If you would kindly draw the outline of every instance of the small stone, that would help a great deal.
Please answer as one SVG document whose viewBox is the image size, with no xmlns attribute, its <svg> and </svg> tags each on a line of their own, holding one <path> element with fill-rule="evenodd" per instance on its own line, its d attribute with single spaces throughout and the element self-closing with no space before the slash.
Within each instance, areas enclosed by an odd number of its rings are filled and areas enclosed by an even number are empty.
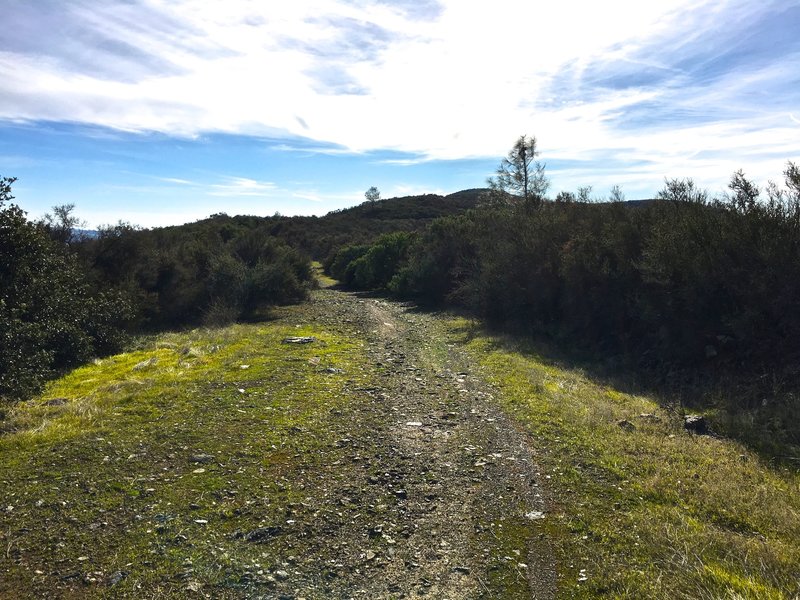
<svg viewBox="0 0 800 600">
<path fill-rule="evenodd" d="M 250 368 L 250 365 L 246 364 L 243 364 L 238 367 L 242 370 L 246 370 Z"/>
<path fill-rule="evenodd" d="M 47 406 L 60 406 L 64 405 L 68 403 L 68 399 L 66 398 L 55 398 L 53 399 L 47 400 L 44 404 Z"/>
<path fill-rule="evenodd" d="M 540 520 L 545 518 L 545 513 L 540 511 L 531 511 L 527 513 L 526 512 L 525 517 L 530 520 Z"/>
<path fill-rule="evenodd" d="M 380 525 L 376 525 L 369 530 L 369 533 L 370 537 L 376 537 L 382 535 L 383 529 L 384 528 Z"/>
<path fill-rule="evenodd" d="M 316 338 L 308 336 L 297 337 L 296 335 L 291 337 L 283 338 L 282 343 L 287 344 L 306 344 L 311 343 L 316 341 Z"/>
<path fill-rule="evenodd" d="M 368 550 L 365 555 L 367 561 L 371 561 L 375 559 L 376 555 L 376 553 L 371 550 Z"/>
<path fill-rule="evenodd" d="M 196 468 L 198 469 L 194 469 L 193 472 L 195 474 L 201 474 L 206 472 L 206 469 L 202 468 Z"/>
<path fill-rule="evenodd" d="M 116 571 L 109 576 L 107 583 L 110 587 L 116 585 L 128 576 L 129 573 L 126 571 Z"/>
<path fill-rule="evenodd" d="M 406 426 L 413 427 L 420 427 L 422 426 L 422 422 L 416 421 L 410 421 L 406 423 Z"/>
<path fill-rule="evenodd" d="M 191 456 L 189 460 L 194 463 L 206 464 L 214 461 L 215 457 L 210 454 L 196 454 Z"/>
<path fill-rule="evenodd" d="M 702 415 L 686 415 L 684 418 L 684 428 L 688 431 L 692 432 L 698 435 L 703 435 L 708 434 L 708 423 Z"/>
<path fill-rule="evenodd" d="M 208 523 L 208 520 L 206 519 L 196 519 L 193 521 L 197 524 L 199 524 L 203 525 Z"/>
<path fill-rule="evenodd" d="M 631 432 L 635 430 L 635 426 L 630 421 L 623 419 L 618 421 L 617 422 L 617 426 L 618 426 L 622 429 L 628 432 Z"/>
<path fill-rule="evenodd" d="M 285 571 L 281 570 L 275 572 L 275 577 L 279 580 L 284 581 L 288 579 L 289 578 L 289 574 Z"/>
<path fill-rule="evenodd" d="M 81 556 L 76 559 L 80 562 L 83 562 L 89 560 L 89 557 L 87 556 Z"/>
</svg>

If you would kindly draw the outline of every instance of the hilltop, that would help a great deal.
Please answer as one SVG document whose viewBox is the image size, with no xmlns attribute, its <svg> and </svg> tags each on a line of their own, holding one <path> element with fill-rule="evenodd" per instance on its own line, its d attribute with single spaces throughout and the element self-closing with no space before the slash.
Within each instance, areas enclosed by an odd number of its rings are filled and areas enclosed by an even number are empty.
<svg viewBox="0 0 800 600">
<path fill-rule="evenodd" d="M 446 196 L 429 194 L 382 199 L 373 202 L 367 201 L 353 207 L 333 211 L 323 216 L 285 216 L 277 215 L 269 217 L 214 215 L 207 219 L 178 227 L 189 230 L 211 228 L 235 228 L 254 229 L 282 240 L 318 260 L 324 260 L 343 245 L 371 242 L 381 234 L 400 231 L 418 231 L 437 218 L 460 214 L 478 206 L 487 189 L 477 188 L 460 191 Z"/>
</svg>

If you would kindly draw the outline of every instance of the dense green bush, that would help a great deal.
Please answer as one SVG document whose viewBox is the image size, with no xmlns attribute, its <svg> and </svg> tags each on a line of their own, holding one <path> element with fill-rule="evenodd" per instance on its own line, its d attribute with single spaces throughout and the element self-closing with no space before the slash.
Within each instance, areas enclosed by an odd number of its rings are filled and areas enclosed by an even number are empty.
<svg viewBox="0 0 800 600">
<path fill-rule="evenodd" d="M 326 261 L 325 267 L 327 272 L 333 277 L 347 286 L 352 286 L 354 274 L 352 264 L 356 260 L 365 254 L 370 249 L 370 245 L 349 245 L 343 247 L 331 256 L 330 260 Z"/>
<path fill-rule="evenodd" d="M 429 303 L 458 304 L 496 324 L 520 331 L 540 333 L 568 342 L 571 347 L 622 359 L 667 373 L 676 368 L 708 367 L 746 372 L 767 372 L 800 361 L 800 318 L 796 309 L 800 296 L 800 178 L 797 167 L 790 163 L 785 173 L 785 190 L 771 185 L 765 199 L 740 171 L 733 176 L 728 195 L 712 201 L 689 180 L 669 180 L 656 201 L 641 203 L 544 202 L 534 210 L 524 203 L 494 203 L 458 216 L 436 220 L 392 261 L 380 261 L 386 248 L 385 238 L 366 251 L 350 249 L 339 254 L 338 270 L 351 271 L 354 287 L 388 288 L 395 293 Z"/>
<path fill-rule="evenodd" d="M 415 238 L 415 234 L 404 232 L 395 232 L 379 236 L 371 245 L 359 245 L 345 246 L 334 254 L 327 272 L 348 287 L 363 290 L 371 289 L 384 290 L 398 285 L 393 280 L 406 262 L 409 250 Z"/>
<path fill-rule="evenodd" d="M 81 363 L 93 356 L 112 352 L 120 348 L 124 340 L 124 328 L 130 313 L 130 304 L 118 293 L 94 291 L 87 280 L 87 275 L 73 255 L 67 252 L 64 246 L 53 240 L 45 228 L 27 220 L 24 212 L 16 205 L 10 204 L 12 179 L 3 178 L 0 185 L 0 398 L 16 399 L 37 391 L 48 377 L 61 370 Z"/>
<path fill-rule="evenodd" d="M 389 283 L 390 290 L 399 296 L 414 297 L 427 304 L 442 304 L 447 302 L 458 303 L 458 296 L 476 268 L 477 255 L 476 236 L 473 231 L 476 226 L 475 219 L 462 215 L 436 219 L 420 235 L 417 241 L 409 248 L 407 261 L 400 267 Z"/>
<path fill-rule="evenodd" d="M 244 318 L 250 318 L 263 307 L 297 302 L 305 298 L 313 279 L 309 258 L 270 235 L 263 218 L 230 218 L 219 214 L 211 219 L 178 227 L 142 230 L 123 224 L 102 229 L 97 238 L 83 241 L 78 248 L 83 260 L 94 275 L 96 285 L 119 289 L 134 299 L 139 329 L 156 329 L 202 323 L 220 325 Z"/>
<path fill-rule="evenodd" d="M 367 252 L 350 263 L 346 269 L 352 269 L 352 286 L 358 289 L 386 289 L 389 283 L 405 260 L 409 247 L 414 239 L 414 235 L 406 232 L 396 232 L 380 236 L 369 248 Z"/>
</svg>

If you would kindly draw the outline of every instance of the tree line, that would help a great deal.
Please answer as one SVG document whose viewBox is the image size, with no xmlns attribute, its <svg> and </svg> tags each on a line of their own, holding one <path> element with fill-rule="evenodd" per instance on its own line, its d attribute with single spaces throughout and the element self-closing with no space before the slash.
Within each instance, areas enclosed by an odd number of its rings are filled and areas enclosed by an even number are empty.
<svg viewBox="0 0 800 600">
<path fill-rule="evenodd" d="M 788 162 L 781 186 L 771 183 L 762 191 L 740 171 L 732 175 L 728 192 L 714 199 L 688 179 L 668 179 L 655 200 L 628 203 L 616 186 L 607 202 L 591 202 L 589 187 L 547 198 L 549 185 L 534 138 L 519 138 L 485 190 L 468 190 L 448 197 L 428 196 L 381 200 L 376 189 L 362 205 L 320 217 L 261 217 L 216 215 L 189 225 L 146 230 L 124 223 L 101 228 L 95 237 L 76 237 L 72 207 L 60 207 L 37 223 L 11 202 L 13 178 L 0 181 L 0 398 L 20 398 L 37 390 L 49 376 L 95 356 L 120 350 L 129 334 L 184 326 L 215 325 L 262 316 L 270 305 L 302 301 L 314 282 L 309 256 L 323 261 L 326 271 L 351 288 L 383 291 L 430 306 L 460 308 L 507 330 L 540 336 L 624 367 L 642 368 L 664 381 L 682 374 L 737 373 L 767 385 L 791 387 L 800 383 L 800 319 L 795 308 L 800 292 L 800 168 Z M 764 401 L 759 390 L 747 402 Z"/>
<path fill-rule="evenodd" d="M 325 258 L 345 244 L 361 241 L 366 243 L 387 232 L 420 230 L 432 219 L 476 206 L 479 190 L 468 190 L 446 197 L 431 195 L 381 200 L 377 188 L 368 190 L 364 204 L 320 217 L 269 217 L 214 215 L 197 222 L 174 227 L 143 229 L 125 222 L 102 227 L 92 235 L 83 235 L 72 205 L 57 206 L 40 220 L 32 221 L 13 201 L 13 178 L 2 178 L 0 190 L 0 405 L 38 392 L 50 377 L 93 358 L 121 350 L 132 335 L 185 326 L 213 326 L 265 317 L 270 306 L 303 301 L 315 283 L 310 257 Z"/>
<path fill-rule="evenodd" d="M 0 405 L 38 392 L 47 380 L 58 373 L 94 358 L 122 350 L 131 334 L 185 326 L 226 324 L 238 320 L 258 317 L 268 306 L 303 301 L 314 281 L 309 257 L 259 229 L 262 218 L 215 218 L 181 227 L 143 230 L 125 223 L 100 228 L 96 236 L 80 236 L 71 206 L 58 207 L 38 223 L 28 219 L 24 211 L 11 201 L 14 178 L 1 178 L 0 183 Z"/>
<path fill-rule="evenodd" d="M 783 174 L 783 187 L 772 182 L 762 191 L 740 171 L 732 175 L 727 193 L 713 198 L 689 179 L 669 179 L 653 200 L 647 202 L 587 201 L 587 189 L 546 198 L 547 181 L 536 157 L 535 139 L 522 137 L 502 163 L 481 206 L 466 213 L 434 220 L 423 232 L 382 235 L 373 244 L 344 246 L 326 263 L 329 273 L 355 289 L 377 289 L 431 306 L 461 308 L 507 331 L 539 336 L 586 355 L 605 357 L 608 362 L 643 371 L 660 382 L 680 378 L 719 378 L 729 374 L 759 382 L 751 394 L 728 399 L 736 410 L 753 408 L 765 402 L 765 388 L 797 389 L 800 379 L 800 315 L 796 309 L 800 296 L 800 168 L 790 161 Z M 794 443 L 800 444 L 800 404 L 789 399 L 794 431 Z"/>
</svg>

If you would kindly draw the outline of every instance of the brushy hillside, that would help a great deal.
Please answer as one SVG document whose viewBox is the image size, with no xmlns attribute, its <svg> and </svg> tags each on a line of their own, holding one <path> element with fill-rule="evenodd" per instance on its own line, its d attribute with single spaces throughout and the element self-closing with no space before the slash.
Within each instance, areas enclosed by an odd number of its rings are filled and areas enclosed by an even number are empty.
<svg viewBox="0 0 800 600">
<path fill-rule="evenodd" d="M 800 405 L 796 399 L 800 383 L 800 319 L 795 308 L 800 297 L 800 170 L 790 162 L 785 173 L 785 188 L 769 187 L 766 198 L 738 172 L 733 176 L 728 197 L 711 200 L 689 180 L 670 180 L 656 201 L 638 204 L 549 201 L 524 202 L 511 196 L 458 216 L 437 219 L 415 236 L 384 235 L 371 244 L 342 247 L 330 264 L 330 272 L 354 288 L 380 290 L 431 305 L 460 307 L 507 331 L 547 339 L 569 353 L 605 367 L 625 378 L 676 396 L 679 402 L 719 410 L 718 424 L 752 441 L 771 454 L 800 459 Z"/>
<path fill-rule="evenodd" d="M 796 472 L 769 463 L 737 442 L 685 432 L 680 418 L 645 396 L 631 395 L 507 339 L 485 335 L 472 323 L 424 313 L 399 305 L 323 289 L 310 304 L 282 309 L 274 322 L 158 335 L 129 351 L 80 368 L 51 383 L 44 394 L 12 409 L 0 442 L 0 598 L 87 597 L 111 598 L 396 597 L 411 590 L 420 597 L 529 598 L 532 593 L 559 598 L 790 599 L 800 594 L 800 482 Z M 520 492 L 529 495 L 535 509 L 521 502 Z M 310 343 L 283 343 L 312 336 Z"/>
<path fill-rule="evenodd" d="M 409 232 L 421 230 L 434 219 L 460 214 L 479 205 L 486 191 L 482 189 L 471 189 L 444 196 L 432 194 L 368 201 L 354 207 L 331 212 L 321 217 L 268 217 L 262 226 L 265 232 L 283 240 L 320 261 L 330 261 L 334 253 L 343 245 L 369 243 L 381 235 L 400 231 Z"/>
<path fill-rule="evenodd" d="M 309 258 L 326 259 L 333 248 L 355 241 L 369 242 L 388 232 L 420 230 L 434 218 L 461 213 L 477 205 L 482 190 L 469 190 L 446 197 L 427 195 L 374 201 L 319 217 L 262 217 L 218 215 L 182 226 L 144 229 L 125 223 L 104 227 L 90 236 L 79 234 L 72 204 L 54 208 L 54 214 L 39 222 L 29 221 L 22 210 L 10 203 L 12 178 L 0 180 L 0 214 L 6 234 L 2 240 L 4 260 L 0 272 L 0 406 L 36 392 L 47 378 L 61 370 L 122 347 L 127 335 L 205 324 L 216 325 L 264 318 L 271 307 L 304 301 L 313 283 Z"/>
</svg>

